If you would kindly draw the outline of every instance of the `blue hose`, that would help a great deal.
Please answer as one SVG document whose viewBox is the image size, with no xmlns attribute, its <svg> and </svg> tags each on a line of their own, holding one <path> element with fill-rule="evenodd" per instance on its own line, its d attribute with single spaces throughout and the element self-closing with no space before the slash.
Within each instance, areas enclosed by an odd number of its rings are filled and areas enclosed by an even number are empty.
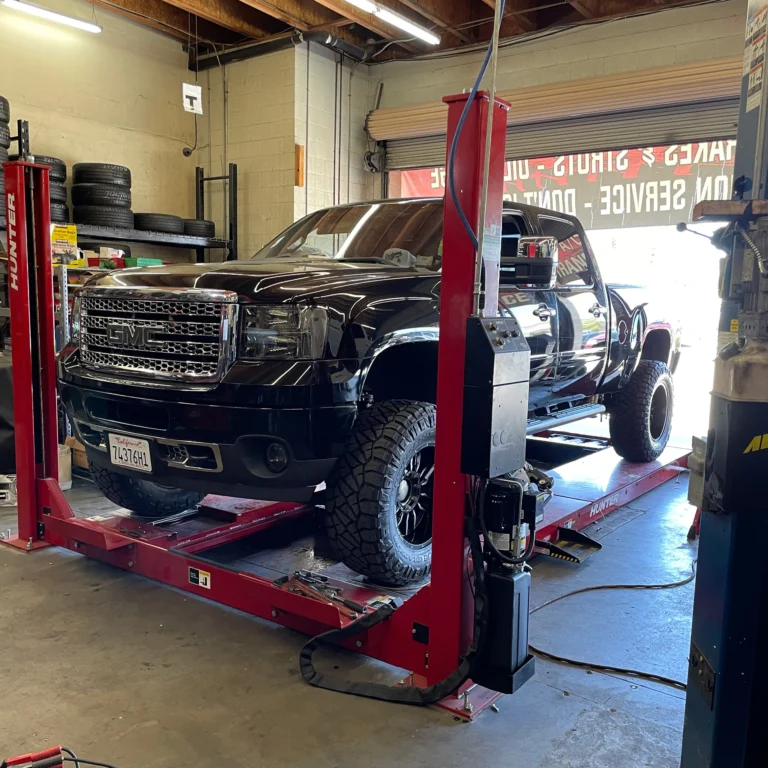
<svg viewBox="0 0 768 768">
<path fill-rule="evenodd" d="M 452 199 L 463 225 L 469 236 L 475 249 L 478 250 L 478 239 L 469 222 L 459 202 L 454 183 L 454 173 L 455 157 L 459 139 L 463 129 L 466 118 L 473 103 L 492 56 L 493 44 L 493 35 L 476 80 L 471 90 L 461 115 L 452 142 L 448 162 L 448 188 Z M 500 12 L 503 18 L 505 0 L 501 0 L 501 8 Z"/>
</svg>

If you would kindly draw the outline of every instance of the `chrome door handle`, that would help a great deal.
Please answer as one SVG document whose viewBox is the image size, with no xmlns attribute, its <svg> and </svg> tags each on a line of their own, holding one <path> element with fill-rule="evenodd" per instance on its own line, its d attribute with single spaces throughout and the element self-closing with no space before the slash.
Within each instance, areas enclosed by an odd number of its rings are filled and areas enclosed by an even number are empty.
<svg viewBox="0 0 768 768">
<path fill-rule="evenodd" d="M 599 319 L 603 313 L 603 309 L 599 303 L 595 303 L 589 310 L 589 311 L 594 317 Z"/>
<path fill-rule="evenodd" d="M 537 308 L 533 310 L 533 315 L 543 321 L 551 319 L 553 313 L 549 306 L 541 302 Z"/>
</svg>

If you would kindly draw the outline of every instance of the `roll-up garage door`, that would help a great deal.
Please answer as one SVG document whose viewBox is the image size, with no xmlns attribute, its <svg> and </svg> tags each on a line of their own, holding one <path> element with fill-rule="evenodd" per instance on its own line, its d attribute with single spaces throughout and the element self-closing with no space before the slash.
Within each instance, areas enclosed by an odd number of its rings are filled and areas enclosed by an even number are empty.
<svg viewBox="0 0 768 768">
<path fill-rule="evenodd" d="M 693 64 L 556 84 L 535 89 L 501 92 L 500 96 L 511 102 L 507 140 L 507 159 L 688 142 L 736 137 L 741 79 L 741 59 L 721 59 Z M 386 170 L 443 165 L 445 160 L 445 105 L 434 104 L 376 110 L 369 115 L 367 125 L 371 138 L 386 142 Z"/>
</svg>

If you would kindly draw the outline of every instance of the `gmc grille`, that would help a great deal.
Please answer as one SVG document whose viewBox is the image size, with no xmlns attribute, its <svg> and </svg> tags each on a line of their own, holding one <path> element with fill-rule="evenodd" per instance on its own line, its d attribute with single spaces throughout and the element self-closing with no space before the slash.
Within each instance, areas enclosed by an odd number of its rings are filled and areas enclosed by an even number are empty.
<svg viewBox="0 0 768 768">
<path fill-rule="evenodd" d="M 145 377 L 202 382 L 215 382 L 223 376 L 232 360 L 235 345 L 233 338 L 237 296 L 229 291 L 156 291 L 152 289 L 123 289 L 93 288 L 82 291 L 80 302 L 80 358 L 85 367 L 100 371 L 118 372 L 129 377 Z"/>
</svg>

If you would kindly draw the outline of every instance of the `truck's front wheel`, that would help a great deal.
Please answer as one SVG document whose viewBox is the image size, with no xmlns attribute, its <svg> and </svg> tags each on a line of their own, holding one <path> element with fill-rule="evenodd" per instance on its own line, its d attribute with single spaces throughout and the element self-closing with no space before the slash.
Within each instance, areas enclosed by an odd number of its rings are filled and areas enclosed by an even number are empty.
<svg viewBox="0 0 768 768">
<path fill-rule="evenodd" d="M 100 490 L 112 502 L 130 510 L 140 516 L 150 518 L 160 518 L 178 514 L 197 505 L 205 495 L 201 493 L 162 486 L 148 480 L 135 478 L 117 473 L 89 461 L 90 472 Z"/>
<path fill-rule="evenodd" d="M 656 460 L 666 447 L 670 436 L 673 408 L 673 381 L 666 364 L 657 361 L 643 360 L 639 364 L 626 387 L 616 395 L 609 406 L 610 418 L 610 435 L 614 449 L 624 459 L 637 462 L 650 462 Z"/>
<path fill-rule="evenodd" d="M 349 567 L 382 585 L 401 586 L 423 581 L 430 573 L 432 549 L 432 512 L 436 408 L 432 404 L 401 400 L 376 404 L 361 414 L 349 443 L 329 483 L 326 519 L 328 535 L 342 561 Z"/>
</svg>

